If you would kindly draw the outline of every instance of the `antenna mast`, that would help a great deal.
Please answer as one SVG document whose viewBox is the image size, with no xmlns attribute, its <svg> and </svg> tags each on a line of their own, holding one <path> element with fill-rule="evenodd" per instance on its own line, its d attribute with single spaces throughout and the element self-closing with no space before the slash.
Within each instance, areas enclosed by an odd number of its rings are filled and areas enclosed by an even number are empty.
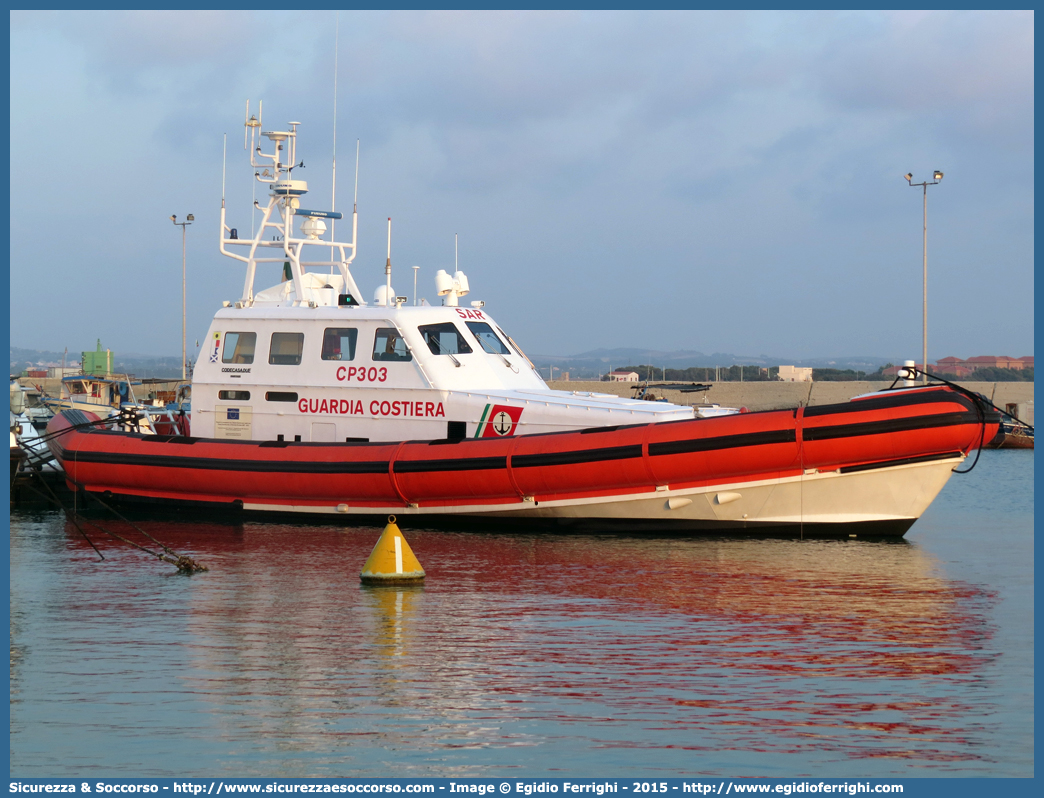
<svg viewBox="0 0 1044 798">
<path fill-rule="evenodd" d="M 390 257 L 391 235 L 391 216 L 388 219 L 388 232 L 387 255 L 386 267 L 385 267 L 387 291 L 386 300 L 387 304 L 391 305 L 391 262 Z"/>
<path fill-rule="evenodd" d="M 335 48 L 333 94 L 333 153 L 332 176 L 332 188 L 331 211 L 336 211 L 336 147 L 337 125 L 337 92 L 339 33 L 339 11 L 335 11 Z M 335 241 L 335 220 L 331 218 L 331 230 L 330 237 L 331 241 Z M 334 261 L 334 250 L 331 246 L 330 254 L 331 268 L 331 275 Z"/>
<path fill-rule="evenodd" d="M 251 236 L 252 240 L 255 235 L 256 211 L 258 210 L 256 198 L 256 187 L 257 181 L 255 178 L 252 183 Z M 260 131 L 262 123 L 263 113 L 262 115 L 263 100 L 259 100 L 259 107 L 257 123 L 255 127 L 257 131 Z M 254 134 L 252 129 L 251 142 L 253 148 Z M 253 150 L 250 154 L 252 162 L 254 155 Z"/>
<path fill-rule="evenodd" d="M 222 205 L 224 208 L 225 200 L 226 165 L 227 142 L 227 133 L 223 135 L 223 152 L 222 175 Z"/>
</svg>

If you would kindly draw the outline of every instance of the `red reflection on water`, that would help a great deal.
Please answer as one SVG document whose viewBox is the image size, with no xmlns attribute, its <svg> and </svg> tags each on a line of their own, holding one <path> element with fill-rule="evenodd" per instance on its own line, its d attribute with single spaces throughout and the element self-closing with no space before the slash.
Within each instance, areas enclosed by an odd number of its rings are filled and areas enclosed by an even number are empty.
<svg viewBox="0 0 1044 798">
<path fill-rule="evenodd" d="M 919 758 L 927 762 L 975 759 L 974 742 L 981 730 L 956 681 L 982 671 L 991 630 L 985 616 L 996 597 L 978 588 L 946 579 L 916 544 L 470 533 L 404 530 L 428 577 L 422 589 L 360 588 L 358 574 L 379 534 L 379 529 L 259 524 L 230 525 L 145 521 L 138 524 L 176 550 L 190 554 L 211 569 L 184 582 L 184 623 L 200 664 L 214 679 L 194 687 L 224 705 L 267 697 L 277 705 L 265 728 L 306 738 L 317 731 L 291 716 L 336 719 L 347 713 L 386 719 L 389 708 L 417 708 L 445 719 L 519 717 L 602 724 L 624 739 L 595 740 L 597 747 L 680 747 L 695 750 L 837 751 L 843 757 Z M 155 589 L 155 574 L 170 568 L 92 533 L 119 579 L 127 579 L 139 599 Z M 99 584 L 91 600 L 96 610 L 115 603 L 126 613 L 142 612 L 140 604 Z M 81 562 L 95 555 L 69 524 L 67 540 Z M 501 738 L 495 726 L 475 732 L 482 745 Z M 325 728 L 323 735 L 363 732 Z M 662 730 L 688 738 L 661 739 Z M 129 537 L 126 525 L 110 524 Z"/>
</svg>

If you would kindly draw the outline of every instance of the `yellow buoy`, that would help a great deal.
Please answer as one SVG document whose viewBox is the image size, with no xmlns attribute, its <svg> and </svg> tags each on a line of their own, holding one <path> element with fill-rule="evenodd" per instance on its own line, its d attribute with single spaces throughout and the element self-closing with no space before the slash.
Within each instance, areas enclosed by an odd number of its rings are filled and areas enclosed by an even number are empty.
<svg viewBox="0 0 1044 798">
<path fill-rule="evenodd" d="M 412 584 L 425 579 L 425 572 L 395 522 L 395 516 L 389 516 L 388 522 L 364 566 L 361 575 L 361 582 L 369 584 L 393 585 L 400 584 Z"/>
</svg>

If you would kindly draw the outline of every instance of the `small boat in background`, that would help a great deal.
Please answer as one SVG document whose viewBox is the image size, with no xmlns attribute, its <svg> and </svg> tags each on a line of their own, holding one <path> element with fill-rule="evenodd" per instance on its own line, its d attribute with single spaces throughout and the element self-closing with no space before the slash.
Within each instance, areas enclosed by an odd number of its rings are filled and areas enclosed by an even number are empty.
<svg viewBox="0 0 1044 798">
<path fill-rule="evenodd" d="M 56 413 L 66 409 L 76 409 L 97 413 L 104 416 L 108 410 L 118 410 L 122 404 L 137 404 L 134 386 L 140 386 L 141 382 L 128 375 L 111 373 L 105 374 L 80 374 L 62 377 L 58 397 L 43 397 L 43 403 Z"/>
<path fill-rule="evenodd" d="M 92 413 L 100 418 L 121 417 L 121 426 L 126 431 L 137 431 L 147 434 L 189 434 L 189 403 L 190 387 L 188 383 L 181 384 L 173 390 L 159 390 L 158 385 L 168 385 L 170 380 L 142 380 L 127 374 L 106 373 L 102 374 L 79 374 L 62 377 L 59 397 L 41 396 L 41 404 L 45 406 L 51 415 L 72 409 Z M 154 390 L 147 390 L 153 382 L 158 386 Z"/>
<path fill-rule="evenodd" d="M 666 390 L 676 390 L 683 394 L 688 393 L 702 392 L 706 394 L 713 386 L 709 384 L 696 383 L 658 382 L 646 381 L 634 385 L 632 395 L 634 399 L 666 403 L 669 401 L 662 392 Z M 703 400 L 692 405 L 696 418 L 712 418 L 748 412 L 746 408 L 724 407 L 718 403 L 708 402 L 705 394 Z"/>
<path fill-rule="evenodd" d="M 1002 438 L 996 446 L 991 446 L 986 448 L 999 448 L 1034 449 L 1034 433 L 1033 428 L 1018 423 L 1006 422 L 1002 422 L 1001 428 Z"/>
<path fill-rule="evenodd" d="M 1033 413 L 1033 402 L 1023 402 L 1021 407 L 1017 402 L 1010 402 L 1004 405 L 1004 413 L 1000 418 L 1000 430 L 995 438 L 982 447 L 988 449 L 1029 449 L 1034 448 L 1034 426 L 1023 421 L 1015 414 L 1026 413 L 1024 408 L 1028 403 L 1030 418 Z"/>
<path fill-rule="evenodd" d="M 1034 449 L 1034 428 L 1032 424 L 1022 420 L 1019 416 L 1027 416 L 1032 420 L 1032 401 L 1027 403 L 1006 403 L 1005 411 L 1001 418 L 999 433 L 993 440 L 984 445 L 984 448 L 997 449 Z"/>
</svg>

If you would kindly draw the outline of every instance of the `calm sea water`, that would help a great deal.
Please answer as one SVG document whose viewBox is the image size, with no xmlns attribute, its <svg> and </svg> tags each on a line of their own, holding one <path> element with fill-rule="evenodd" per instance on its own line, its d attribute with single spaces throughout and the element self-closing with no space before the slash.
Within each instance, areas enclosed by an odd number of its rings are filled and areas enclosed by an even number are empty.
<svg viewBox="0 0 1044 798">
<path fill-rule="evenodd" d="M 191 577 L 96 534 L 102 562 L 58 513 L 11 514 L 11 774 L 30 776 L 556 776 L 1033 776 L 1033 452 L 986 452 L 970 476 L 956 476 L 902 543 L 745 540 L 719 538 L 455 532 L 403 529 L 429 576 L 423 588 L 363 588 L 357 576 L 380 530 L 317 525 L 223 524 L 153 520 L 141 524 L 157 537 L 209 566 L 209 572 Z"/>
</svg>

